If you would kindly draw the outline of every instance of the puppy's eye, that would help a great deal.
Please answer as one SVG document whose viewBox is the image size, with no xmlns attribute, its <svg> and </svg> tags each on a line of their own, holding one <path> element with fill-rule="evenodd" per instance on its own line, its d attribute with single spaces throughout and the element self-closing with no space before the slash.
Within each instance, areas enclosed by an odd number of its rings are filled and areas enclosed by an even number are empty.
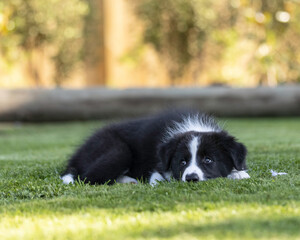
<svg viewBox="0 0 300 240">
<path fill-rule="evenodd" d="M 206 157 L 203 159 L 203 163 L 208 164 L 212 163 L 214 161 L 210 159 L 211 158 Z"/>
<path fill-rule="evenodd" d="M 183 158 L 180 163 L 181 166 L 185 166 L 187 163 Z"/>
</svg>

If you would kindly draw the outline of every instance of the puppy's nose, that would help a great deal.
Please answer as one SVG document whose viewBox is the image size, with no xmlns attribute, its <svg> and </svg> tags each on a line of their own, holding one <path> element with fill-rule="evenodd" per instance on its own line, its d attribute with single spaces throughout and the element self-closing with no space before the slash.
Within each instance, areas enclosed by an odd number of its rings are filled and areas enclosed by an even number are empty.
<svg viewBox="0 0 300 240">
<path fill-rule="evenodd" d="M 186 181 L 189 182 L 195 182 L 199 181 L 199 176 L 195 173 L 190 174 L 186 175 Z"/>
</svg>

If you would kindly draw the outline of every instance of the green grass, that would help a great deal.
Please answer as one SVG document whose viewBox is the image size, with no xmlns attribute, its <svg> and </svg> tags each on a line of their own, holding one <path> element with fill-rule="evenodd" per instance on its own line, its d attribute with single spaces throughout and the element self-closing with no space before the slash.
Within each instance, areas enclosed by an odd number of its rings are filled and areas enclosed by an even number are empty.
<svg viewBox="0 0 300 240">
<path fill-rule="evenodd" d="M 59 176 L 67 159 L 77 145 L 97 127 L 104 124 L 97 122 L 32 125 L 8 124 L 0 124 L 0 239 L 148 239 L 300 239 L 300 118 L 288 118 L 286 119 L 227 119 L 226 128 L 249 148 L 248 162 L 249 172 L 252 178 L 238 181 L 226 179 L 217 179 L 194 184 L 175 182 L 161 184 L 153 188 L 146 184 L 133 185 L 127 184 L 118 184 L 111 186 L 93 186 L 80 184 L 70 185 L 62 185 Z M 272 177 L 269 169 L 287 172 L 288 175 Z"/>
</svg>

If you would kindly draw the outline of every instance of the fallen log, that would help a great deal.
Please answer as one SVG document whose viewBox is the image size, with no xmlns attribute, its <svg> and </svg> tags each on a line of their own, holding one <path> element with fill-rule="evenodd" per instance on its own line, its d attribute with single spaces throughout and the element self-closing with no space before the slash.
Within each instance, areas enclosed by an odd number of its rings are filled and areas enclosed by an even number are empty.
<svg viewBox="0 0 300 240">
<path fill-rule="evenodd" d="M 63 89 L 58 89 L 48 90 L 44 89 L 20 90 L 0 90 L 0 121 L 30 121 L 34 122 L 45 121 L 58 121 L 81 120 L 100 119 L 127 118 L 144 115 L 170 108 L 195 108 L 218 116 L 227 117 L 264 117 L 287 116 L 300 116 L 300 86 L 283 86 L 274 88 L 261 87 L 257 88 L 234 88 L 220 87 L 198 88 L 178 88 L 156 89 L 136 89 L 118 90 L 99 88 L 77 90 Z"/>
</svg>

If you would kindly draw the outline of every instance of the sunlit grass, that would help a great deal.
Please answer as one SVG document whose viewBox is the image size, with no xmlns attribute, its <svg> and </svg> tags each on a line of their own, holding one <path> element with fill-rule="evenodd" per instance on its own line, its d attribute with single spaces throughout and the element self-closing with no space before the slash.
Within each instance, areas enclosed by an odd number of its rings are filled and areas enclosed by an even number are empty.
<svg viewBox="0 0 300 240">
<path fill-rule="evenodd" d="M 78 144 L 97 127 L 103 124 L 99 122 L 29 125 L 0 125 L 0 239 L 172 239 L 300 239 L 300 211 L 300 118 L 292 119 L 227 119 L 225 127 L 247 145 L 249 151 L 248 162 L 250 179 L 238 181 L 226 179 L 219 179 L 193 184 L 174 182 L 161 184 L 153 189 L 147 184 L 134 185 L 92 186 L 79 184 L 73 185 L 63 185 L 58 177 L 67 158 Z M 287 172 L 288 175 L 273 178 L 270 173 L 270 169 Z"/>
<path fill-rule="evenodd" d="M 20 239 L 25 237 L 39 239 L 51 239 L 55 238 L 66 239 L 90 238 L 99 237 L 107 239 L 122 239 L 143 238 L 154 239 L 159 238 L 178 239 L 185 238 L 189 239 L 200 238 L 212 238 L 221 239 L 232 238 L 239 239 L 248 237 L 263 238 L 274 237 L 281 238 L 285 238 L 298 236 L 299 211 L 293 209 L 297 207 L 294 203 L 290 206 L 262 206 L 258 204 L 239 204 L 235 205 L 226 203 L 221 206 L 217 206 L 206 209 L 194 207 L 189 209 L 188 206 L 179 206 L 170 211 L 145 211 L 139 212 L 116 209 L 87 208 L 77 211 L 72 214 L 59 214 L 55 213 L 43 214 L 30 214 L 26 216 L 7 216 L 2 219 L 0 228 L 1 232 L 13 237 Z"/>
</svg>

